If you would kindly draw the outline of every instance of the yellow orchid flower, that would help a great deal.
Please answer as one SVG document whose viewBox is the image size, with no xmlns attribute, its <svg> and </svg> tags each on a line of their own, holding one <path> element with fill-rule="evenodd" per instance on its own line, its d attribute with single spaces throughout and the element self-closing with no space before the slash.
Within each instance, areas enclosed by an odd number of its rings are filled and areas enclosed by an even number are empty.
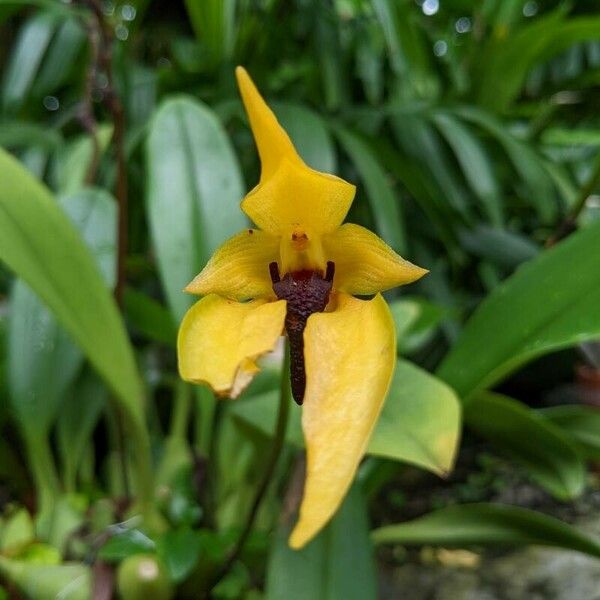
<svg viewBox="0 0 600 600">
<path fill-rule="evenodd" d="M 285 327 L 290 342 L 292 394 L 297 403 L 303 405 L 302 423 L 307 453 L 306 481 L 298 521 L 290 537 L 290 546 L 300 548 L 313 538 L 335 513 L 350 486 L 384 402 L 397 357 L 393 319 L 380 292 L 421 278 L 427 271 L 404 260 L 372 232 L 356 224 L 342 224 L 355 194 L 355 187 L 340 178 L 310 169 L 301 159 L 287 135 L 243 68 L 237 67 L 236 76 L 261 160 L 260 183 L 242 200 L 241 208 L 260 229 L 246 229 L 223 244 L 185 291 L 204 296 L 185 315 L 177 338 L 180 376 L 189 382 L 209 384 L 220 396 L 237 397 L 258 371 L 257 358 L 272 350 Z M 355 295 L 375 295 L 371 300 L 356 299 Z"/>
</svg>

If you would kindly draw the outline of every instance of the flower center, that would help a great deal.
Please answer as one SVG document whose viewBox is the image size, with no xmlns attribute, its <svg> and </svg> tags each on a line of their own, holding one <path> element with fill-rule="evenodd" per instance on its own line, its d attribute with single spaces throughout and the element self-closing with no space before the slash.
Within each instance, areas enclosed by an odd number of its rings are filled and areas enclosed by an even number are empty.
<svg viewBox="0 0 600 600">
<path fill-rule="evenodd" d="M 304 343 L 303 334 L 309 316 L 316 312 L 322 312 L 328 304 L 335 268 L 334 262 L 328 261 L 325 276 L 320 271 L 302 270 L 287 273 L 281 279 L 277 262 L 272 262 L 269 266 L 273 289 L 278 299 L 286 300 L 287 308 L 285 326 L 290 346 L 290 376 L 293 397 L 297 404 L 302 405 L 306 384 L 306 378 L 304 356 Z"/>
</svg>

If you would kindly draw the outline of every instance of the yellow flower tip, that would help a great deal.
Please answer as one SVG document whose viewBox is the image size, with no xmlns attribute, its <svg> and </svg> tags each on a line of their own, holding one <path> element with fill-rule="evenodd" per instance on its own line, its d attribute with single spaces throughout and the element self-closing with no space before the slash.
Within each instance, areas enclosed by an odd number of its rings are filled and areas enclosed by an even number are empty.
<svg viewBox="0 0 600 600">
<path fill-rule="evenodd" d="M 250 123 L 261 160 L 261 180 L 274 173 L 283 160 L 287 160 L 297 164 L 304 165 L 285 130 L 280 125 L 275 115 L 266 103 L 247 72 L 243 67 L 238 66 L 235 71 L 239 89 Z"/>
<path fill-rule="evenodd" d="M 299 522 L 294 528 L 288 540 L 288 544 L 291 549 L 296 550 L 300 550 L 309 542 L 316 532 L 311 533 L 302 525 Z"/>
</svg>

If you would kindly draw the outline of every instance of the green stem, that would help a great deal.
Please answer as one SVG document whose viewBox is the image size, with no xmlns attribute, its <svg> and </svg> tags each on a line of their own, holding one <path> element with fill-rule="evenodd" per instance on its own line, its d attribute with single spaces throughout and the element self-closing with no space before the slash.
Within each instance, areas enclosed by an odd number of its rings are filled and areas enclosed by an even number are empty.
<svg viewBox="0 0 600 600">
<path fill-rule="evenodd" d="M 600 186 L 600 155 L 598 155 L 591 174 L 586 184 L 581 189 L 569 214 L 560 225 L 554 235 L 546 242 L 546 247 L 550 247 L 571 233 L 576 229 L 576 223 L 579 216 L 583 210 L 590 195 L 593 194 L 597 187 Z"/>
<path fill-rule="evenodd" d="M 174 406 L 171 419 L 169 437 L 185 439 L 187 435 L 189 420 L 191 405 L 191 389 L 190 385 L 178 379 L 175 389 Z"/>
<path fill-rule="evenodd" d="M 207 386 L 201 386 L 196 388 L 195 425 L 195 447 L 201 456 L 205 457 L 209 457 L 212 441 L 212 437 L 216 408 L 216 399 L 212 391 Z"/>
<path fill-rule="evenodd" d="M 38 525 L 41 530 L 39 533 L 44 537 L 46 526 L 51 518 L 55 503 L 60 493 L 60 486 L 58 477 L 47 436 L 44 432 L 36 435 L 25 435 L 26 447 L 36 490 L 38 506 L 37 515 Z"/>
<path fill-rule="evenodd" d="M 271 452 L 265 470 L 263 478 L 260 483 L 243 530 L 237 542 L 223 565 L 211 583 L 208 592 L 214 588 L 229 572 L 241 553 L 254 525 L 259 509 L 271 482 L 285 442 L 285 437 L 289 416 L 289 412 L 291 401 L 290 372 L 290 354 L 287 342 L 285 348 L 285 356 L 282 368 L 278 415 Z"/>
</svg>

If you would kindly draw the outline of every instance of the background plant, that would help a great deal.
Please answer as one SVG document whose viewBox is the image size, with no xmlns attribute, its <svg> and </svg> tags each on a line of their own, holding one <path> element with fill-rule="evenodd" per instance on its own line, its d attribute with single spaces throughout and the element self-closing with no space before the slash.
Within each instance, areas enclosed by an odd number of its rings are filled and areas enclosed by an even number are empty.
<svg viewBox="0 0 600 600">
<path fill-rule="evenodd" d="M 580 348 L 589 368 L 598 368 L 600 270 L 598 77 L 600 66 L 600 18 L 593 2 L 312 0 L 67 3 L 48 1 L 2 3 L 0 158 L 0 258 L 7 269 L 1 271 L 0 492 L 5 509 L 0 531 L 0 574 L 30 597 L 46 598 L 66 588 L 71 597 L 86 597 L 92 581 L 111 587 L 113 566 L 137 556 L 150 557 L 182 598 L 212 584 L 246 522 L 275 425 L 279 365 L 269 365 L 240 401 L 217 405 L 208 390 L 189 388 L 177 379 L 174 349 L 176 326 L 192 299 L 181 292 L 221 241 L 246 225 L 237 202 L 259 177 L 256 153 L 234 85 L 233 66 L 241 63 L 252 73 L 308 164 L 359 184 L 349 220 L 371 227 L 402 255 L 430 269 L 430 275 L 401 294 L 390 294 L 397 325 L 399 361 L 389 399 L 355 486 L 330 527 L 301 554 L 286 549 L 287 513 L 298 494 L 294 473 L 301 469 L 298 413 L 292 407 L 285 450 L 247 545 L 212 594 L 216 597 L 369 598 L 377 595 L 372 543 L 468 545 L 543 543 L 600 555 L 599 543 L 549 516 L 490 504 L 489 488 L 464 495 L 478 504 L 445 508 L 461 496 L 436 503 L 432 480 L 427 479 L 420 511 L 383 512 L 412 465 L 445 477 L 453 465 L 461 418 L 465 422 L 462 459 L 475 477 L 482 447 L 564 503 L 580 495 L 586 486 L 588 461 L 599 459 L 598 410 L 578 403 L 548 408 L 545 392 L 570 378 Z M 408 523 L 394 521 L 440 509 Z M 369 538 L 369 513 L 378 529 Z"/>
</svg>

